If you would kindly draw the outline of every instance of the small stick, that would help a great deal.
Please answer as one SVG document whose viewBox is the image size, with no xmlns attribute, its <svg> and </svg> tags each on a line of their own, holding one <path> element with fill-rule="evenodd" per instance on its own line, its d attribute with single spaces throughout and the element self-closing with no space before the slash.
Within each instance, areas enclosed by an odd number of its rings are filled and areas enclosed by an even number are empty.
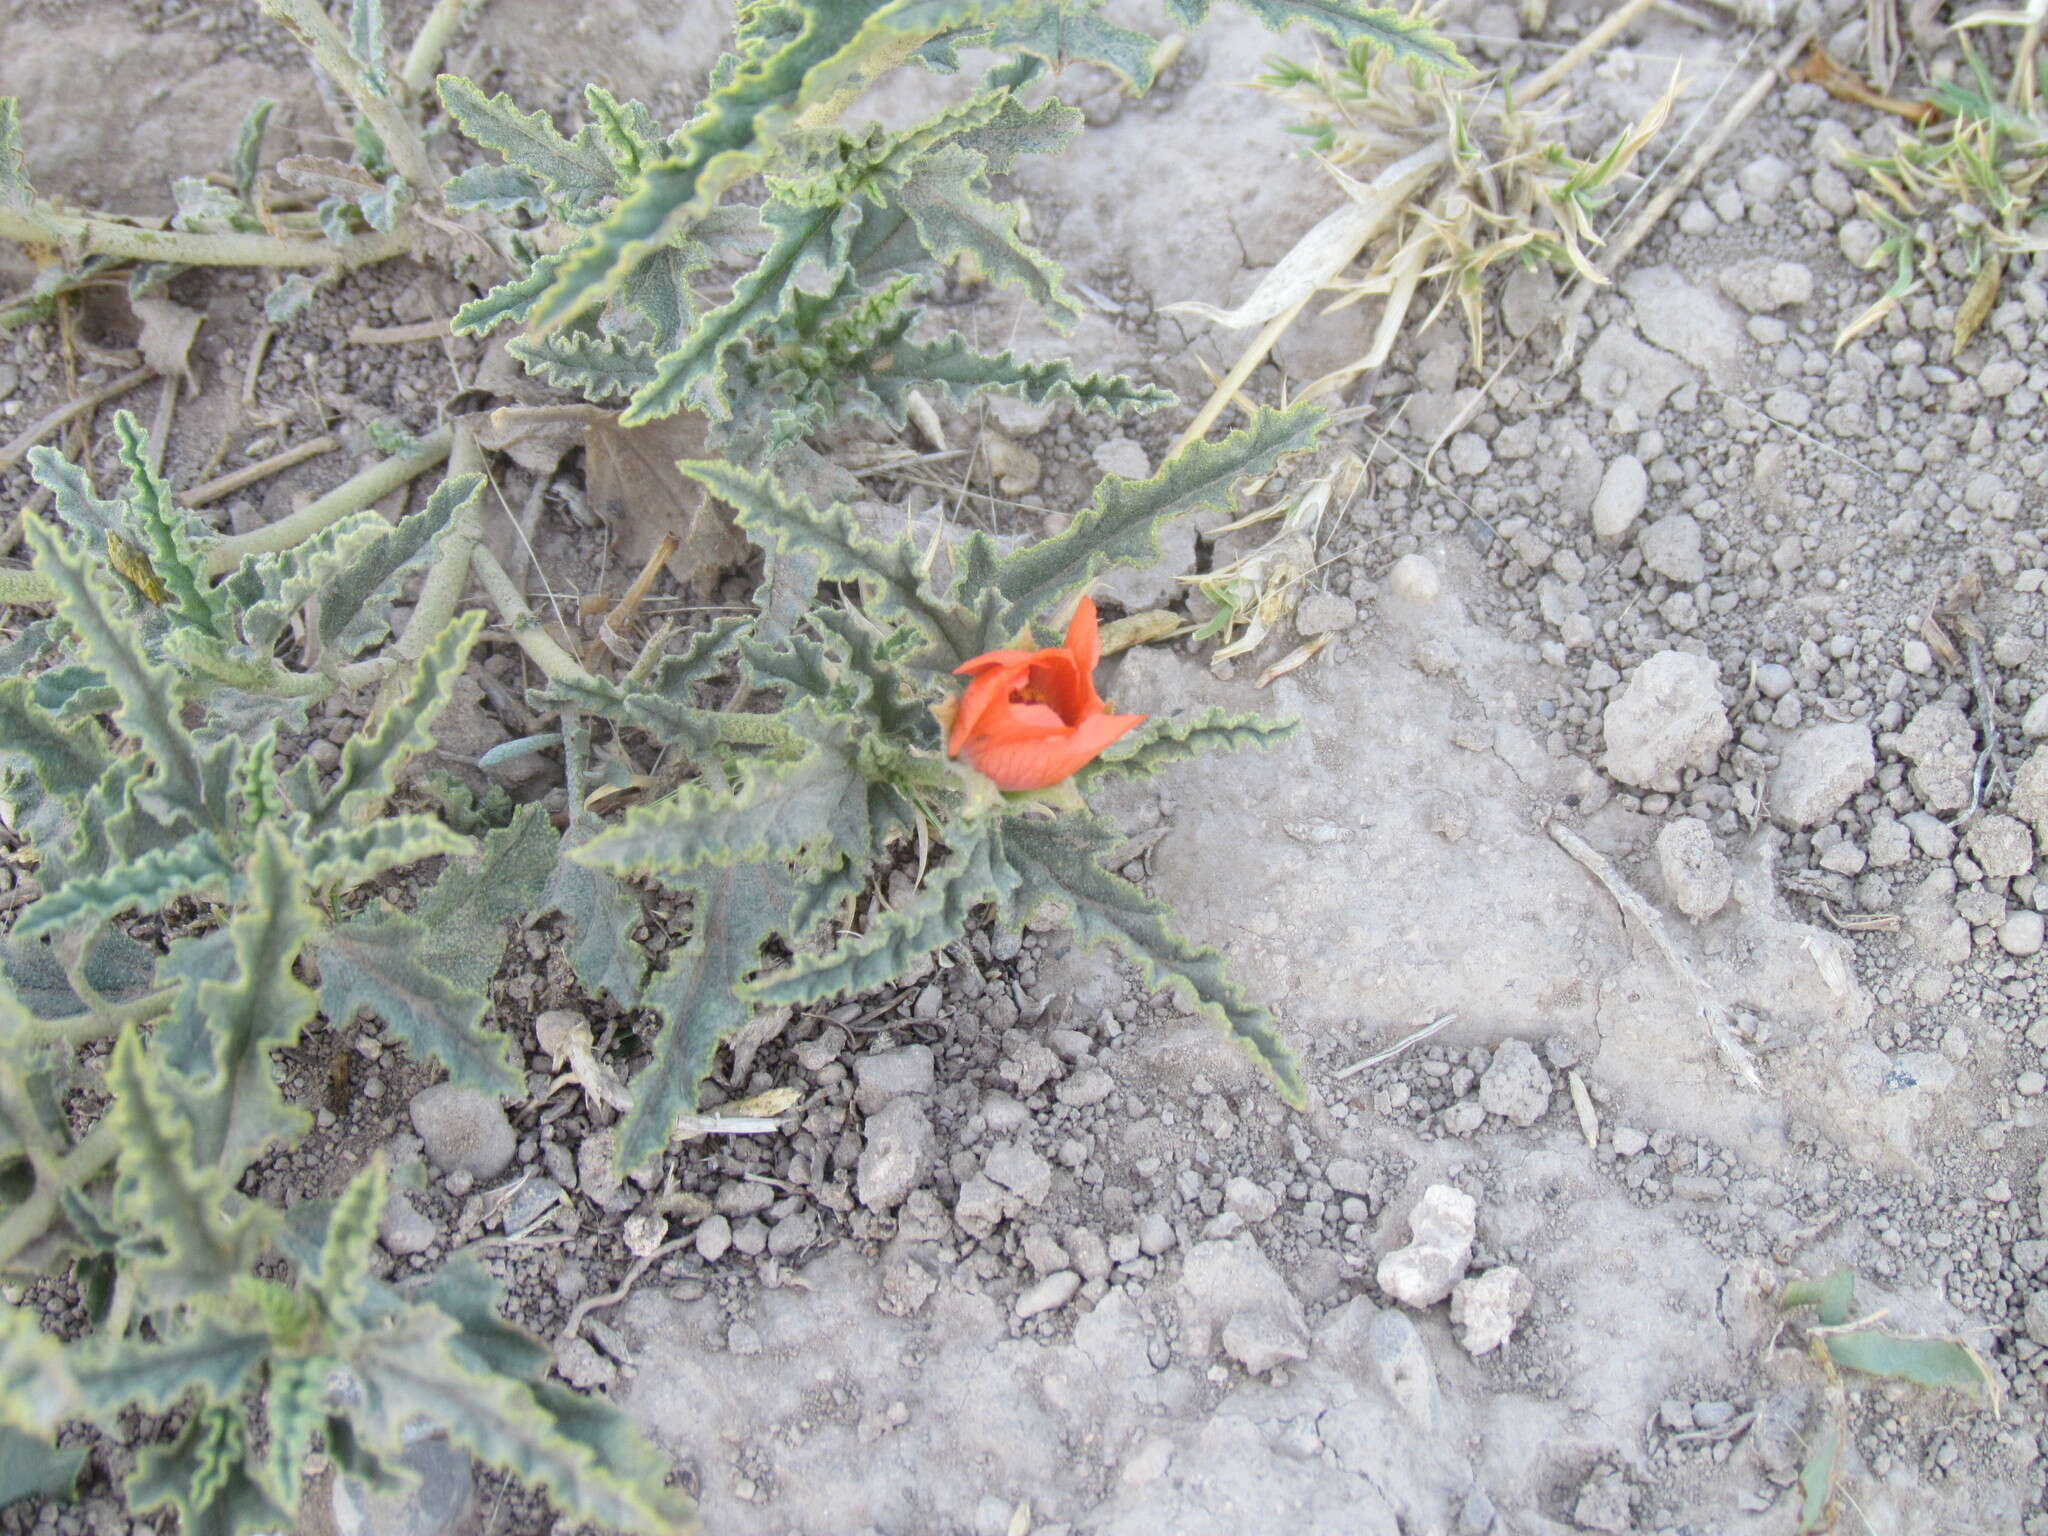
<svg viewBox="0 0 2048 1536">
<path fill-rule="evenodd" d="M 1314 296 L 1310 293 L 1268 322 L 1215 389 L 1196 416 L 1174 442 L 1166 457 L 1171 460 L 1205 435 L 1253 372 L 1263 363 L 1273 347 Z"/>
<path fill-rule="evenodd" d="M 387 345 L 439 340 L 453 337 L 452 321 L 445 317 L 410 324 L 376 328 L 358 323 L 346 336 L 349 344 Z"/>
<path fill-rule="evenodd" d="M 157 377 L 153 369 L 145 367 L 123 375 L 58 407 L 32 423 L 0 450 L 0 475 L 12 470 L 44 439 L 79 417 Z"/>
<path fill-rule="evenodd" d="M 2002 794 L 2010 794 L 2011 782 L 2005 763 L 1999 736 L 1995 704 L 1986 673 L 1980 644 L 1974 636 L 1967 639 L 1967 652 L 1984 745 L 1980 753 L 1978 768 L 1981 774 L 1985 762 L 1989 764 L 1989 783 L 1996 786 Z"/>
<path fill-rule="evenodd" d="M 479 542 L 471 553 L 471 568 L 513 639 L 552 681 L 593 682 L 593 677 L 546 630 L 488 547 Z"/>
<path fill-rule="evenodd" d="M 1528 82 L 1524 104 L 1532 103 L 1553 88 L 1583 62 L 1609 43 L 1654 4 L 1657 0 L 1627 0 L 1567 52 Z"/>
<path fill-rule="evenodd" d="M 241 403 L 245 409 L 254 407 L 256 400 L 256 390 L 262 366 L 275 333 L 275 327 L 266 324 L 258 333 L 253 344 L 245 372 L 241 397 Z"/>
<path fill-rule="evenodd" d="M 160 476 L 169 433 L 176 412 L 180 391 L 180 380 L 178 374 L 163 375 L 163 385 L 149 435 L 147 461 L 152 472 Z"/>
<path fill-rule="evenodd" d="M 600 627 L 598 639 L 616 658 L 630 666 L 636 663 L 638 652 L 626 637 L 622 626 L 630 624 L 647 592 L 681 544 L 674 532 L 666 532 L 620 601 L 606 615 Z M 594 646 L 587 659 L 595 661 Z"/>
<path fill-rule="evenodd" d="M 1435 1035 L 1455 1021 L 1458 1015 L 1453 1012 L 1445 1014 L 1387 1047 L 1340 1070 L 1335 1075 L 1336 1080 L 1343 1080 L 1390 1060 L 1415 1045 Z"/>
<path fill-rule="evenodd" d="M 237 492 L 311 459 L 336 450 L 341 446 L 339 438 L 322 436 L 206 482 L 179 496 L 180 503 L 189 508 L 203 506 Z"/>
<path fill-rule="evenodd" d="M 1747 1050 L 1735 1035 L 1731 1011 L 1714 996 L 1707 984 L 1671 936 L 1658 912 L 1625 879 L 1609 860 L 1568 827 L 1553 820 L 1545 827 L 1552 840 L 1590 872 L 1607 890 L 1623 913 L 1644 930 L 1679 980 L 1694 994 L 1696 1006 L 1725 1065 L 1754 1091 L 1763 1092 L 1762 1083 Z"/>
</svg>

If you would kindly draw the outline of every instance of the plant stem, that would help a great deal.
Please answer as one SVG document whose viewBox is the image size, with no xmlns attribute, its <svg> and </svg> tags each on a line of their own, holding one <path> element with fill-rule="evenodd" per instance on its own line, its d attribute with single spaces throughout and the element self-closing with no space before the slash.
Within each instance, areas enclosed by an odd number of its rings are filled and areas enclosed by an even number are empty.
<svg viewBox="0 0 2048 1536">
<path fill-rule="evenodd" d="M 99 216 L 64 213 L 37 199 L 25 208 L 0 207 L 0 237 L 28 245 L 54 246 L 75 257 L 99 255 L 123 261 L 162 262 L 186 266 L 348 269 L 405 254 L 412 248 L 412 234 L 404 228 L 369 233 L 338 246 L 321 239 L 285 240 L 258 233 L 210 234 L 148 229 Z"/>
<path fill-rule="evenodd" d="M 590 683 L 596 680 L 550 636 L 525 601 L 522 593 L 487 547 L 479 544 L 473 553 L 470 565 L 515 642 L 552 680 Z"/>
<path fill-rule="evenodd" d="M 63 1188 L 83 1186 L 116 1159 L 120 1147 L 109 1117 L 104 1117 L 60 1162 L 51 1181 L 39 1178 L 35 1190 L 0 1223 L 0 1270 L 4 1270 L 19 1253 L 44 1233 L 57 1213 L 57 1199 Z"/>
<path fill-rule="evenodd" d="M 400 78 L 407 92 L 416 99 L 425 95 L 433 85 L 442 59 L 455 34 L 485 0 L 436 0 L 436 4 L 417 34 L 400 73 Z"/>
<path fill-rule="evenodd" d="M 471 498 L 444 537 L 404 629 L 385 653 L 373 659 L 384 687 L 377 706 L 379 713 L 397 702 L 403 680 L 452 619 L 469 579 L 472 555 L 481 540 L 480 496 Z M 468 425 L 455 426 L 449 465 L 450 476 L 481 474 L 483 467 L 482 454 Z"/>
<path fill-rule="evenodd" d="M 235 569 L 245 556 L 291 549 L 339 519 L 360 510 L 446 460 L 452 443 L 452 429 L 443 427 L 423 440 L 417 453 L 389 459 L 364 470 L 320 498 L 277 522 L 221 541 L 207 548 L 207 572 L 220 577 Z M 49 603 L 55 601 L 55 592 L 40 574 L 30 570 L 0 569 L 0 605 Z"/>
<path fill-rule="evenodd" d="M 316 66 L 343 90 L 375 131 L 393 165 L 418 196 L 437 190 L 440 183 L 419 136 L 392 96 L 376 90 L 351 53 L 345 39 L 316 0 L 258 0 L 262 10 L 290 30 L 312 54 Z"/>
</svg>

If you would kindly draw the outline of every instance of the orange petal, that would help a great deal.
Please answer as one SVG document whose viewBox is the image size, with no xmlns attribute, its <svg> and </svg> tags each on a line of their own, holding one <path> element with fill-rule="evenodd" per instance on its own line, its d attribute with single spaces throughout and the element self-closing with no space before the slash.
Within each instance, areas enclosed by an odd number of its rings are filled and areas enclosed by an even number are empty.
<svg viewBox="0 0 2048 1536">
<path fill-rule="evenodd" d="M 975 733 L 990 710 L 1006 704 L 1013 686 L 1028 668 L 1030 659 L 1027 653 L 1018 653 L 1021 659 L 984 673 L 973 680 L 963 694 L 949 734 L 947 751 L 951 755 L 958 755 L 967 739 Z"/>
<path fill-rule="evenodd" d="M 997 650 L 982 654 L 970 659 L 954 669 L 955 675 L 980 676 L 994 670 L 1028 663 L 1039 653 L 1016 650 Z"/>
<path fill-rule="evenodd" d="M 962 756 L 1002 790 L 1016 792 L 1044 789 L 1069 777 L 1146 719 L 1145 716 L 1093 715 L 1072 730 L 1061 733 L 1003 739 L 984 736 L 968 742 Z"/>
<path fill-rule="evenodd" d="M 1082 596 L 1069 623 L 1065 639 L 1065 648 L 1084 678 L 1091 676 L 1100 659 L 1100 642 L 1096 608 L 1091 597 Z"/>
</svg>

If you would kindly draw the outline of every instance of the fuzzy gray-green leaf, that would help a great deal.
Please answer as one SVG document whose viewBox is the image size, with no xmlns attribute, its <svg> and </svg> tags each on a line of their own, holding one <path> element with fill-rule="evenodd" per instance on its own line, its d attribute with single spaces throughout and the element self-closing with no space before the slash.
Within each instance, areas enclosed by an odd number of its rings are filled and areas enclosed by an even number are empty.
<svg viewBox="0 0 2048 1536">
<path fill-rule="evenodd" d="M 1099 570 L 1112 565 L 1147 565 L 1158 557 L 1157 530 L 1168 518 L 1230 505 L 1232 488 L 1243 476 L 1268 473 L 1287 456 L 1313 446 L 1326 418 L 1320 407 L 1306 403 L 1283 410 L 1261 409 L 1249 425 L 1218 443 L 1198 442 L 1167 462 L 1149 481 L 1104 477 L 1093 500 L 1063 532 L 1018 551 L 997 563 L 994 577 L 1004 600 L 994 639 L 1000 644 L 1084 588 Z"/>
<path fill-rule="evenodd" d="M 1084 785 L 1104 779 L 1150 777 L 1168 765 L 1224 751 L 1268 749 L 1298 732 L 1298 721 L 1272 721 L 1256 715 L 1230 713 L 1214 708 L 1183 718 L 1155 718 L 1083 769 L 1080 778 Z"/>
<path fill-rule="evenodd" d="M 87 1446 L 59 1447 L 0 1422 L 0 1511 L 21 1500 L 38 1498 L 64 1502 L 73 1498 L 87 1455 Z"/>
<path fill-rule="evenodd" d="M 1157 45 L 1153 38 L 1106 21 L 1099 14 L 1099 0 L 1034 0 L 1019 16 L 999 26 L 989 43 L 993 48 L 1026 52 L 1058 70 L 1075 61 L 1101 64 L 1121 74 L 1139 94 L 1149 89 L 1153 81 L 1152 55 Z"/>
<path fill-rule="evenodd" d="M 26 938 L 52 930 L 83 931 L 87 925 L 125 911 L 158 912 L 176 898 L 207 892 L 225 893 L 235 871 L 211 835 L 196 832 L 168 848 L 153 849 L 107 873 L 71 879 L 25 909 L 15 929 Z"/>
<path fill-rule="evenodd" d="M 1426 19 L 1389 8 L 1362 6 L 1346 0 L 1236 0 L 1271 30 L 1281 31 L 1295 21 L 1305 22 L 1343 46 L 1363 43 L 1419 75 L 1461 79 L 1475 72 L 1449 41 L 1440 35 Z"/>
<path fill-rule="evenodd" d="M 352 654 L 354 638 L 365 632 L 364 613 L 372 602 L 395 595 L 397 577 L 433 554 L 442 535 L 480 494 L 484 481 L 481 475 L 450 475 L 438 485 L 422 509 L 385 530 L 374 543 L 364 547 L 345 569 L 320 584 L 321 609 L 319 633 L 323 645 L 333 646 Z"/>
<path fill-rule="evenodd" d="M 20 141 L 20 121 L 18 100 L 10 96 L 0 96 L 0 206 L 25 207 L 32 201 L 33 195 L 26 176 L 25 160 Z"/>
<path fill-rule="evenodd" d="M 595 403 L 631 397 L 656 379 L 658 361 L 653 344 L 608 334 L 560 330 L 538 337 L 517 337 L 509 343 L 507 350 L 531 373 L 554 387 L 572 391 Z"/>
<path fill-rule="evenodd" d="M 456 335 L 476 337 L 486 336 L 506 321 L 522 323 L 528 318 L 540 297 L 553 283 L 567 257 L 567 253 L 551 253 L 539 257 L 522 277 L 501 284 L 457 309 L 451 326 Z"/>
<path fill-rule="evenodd" d="M 175 613 L 185 623 L 216 639 L 222 638 L 223 599 L 214 592 L 204 556 L 194 542 L 193 533 L 203 528 L 174 505 L 169 485 L 150 465 L 148 437 L 132 414 L 120 410 L 114 420 L 120 460 L 131 476 L 130 508 L 150 542 L 151 566 L 170 592 Z"/>
<path fill-rule="evenodd" d="M 172 673 L 148 657 L 133 626 L 114 615 L 105 582 L 85 558 L 72 552 L 48 524 L 24 511 L 22 525 L 39 571 L 58 593 L 58 611 L 82 641 L 87 655 L 120 693 L 121 705 L 115 716 L 126 732 L 139 740 L 157 770 L 159 790 L 169 805 L 207 829 L 221 827 L 223 807 L 208 802 L 209 767 L 181 719 Z"/>
<path fill-rule="evenodd" d="M 148 1344 L 133 1338 L 99 1341 L 83 1348 L 73 1370 L 88 1407 L 97 1416 L 110 1419 L 118 1410 L 131 1405 L 162 1413 L 176 1406 L 190 1391 L 199 1390 L 216 1402 L 232 1402 L 269 1350 L 271 1341 L 265 1333 L 229 1327 L 214 1319 L 204 1318 L 188 1329 Z"/>
<path fill-rule="evenodd" d="M 909 215 L 923 248 L 941 265 L 967 255 L 990 281 L 1022 288 L 1058 327 L 1078 319 L 1079 307 L 1065 289 L 1058 264 L 1024 243 L 1017 233 L 1020 205 L 995 203 L 981 188 L 987 162 L 977 153 L 958 144 L 944 146 L 918 159 L 905 180 L 890 193 L 892 203 Z"/>
<path fill-rule="evenodd" d="M 566 140 L 543 112 L 523 113 L 506 94 L 486 97 L 469 79 L 446 73 L 438 81 L 440 101 L 466 137 L 501 156 L 506 163 L 536 178 L 549 193 L 575 209 L 616 193 L 622 188 L 611 163 L 594 143 Z"/>
<path fill-rule="evenodd" d="M 315 888 L 352 886 L 385 871 L 432 857 L 458 855 L 471 851 L 471 842 L 434 817 L 412 814 L 384 816 L 363 826 L 333 829 L 308 839 L 303 849 L 307 882 Z"/>
<path fill-rule="evenodd" d="M 408 694 L 388 708 L 368 732 L 352 736 L 344 747 L 339 775 L 312 816 L 310 830 L 319 832 L 344 823 L 357 805 L 387 795 L 399 772 L 412 756 L 433 746 L 432 722 L 451 697 L 454 684 L 481 629 L 483 617 L 481 610 L 472 610 L 452 619 L 419 658 Z"/>
<path fill-rule="evenodd" d="M 1279 1033 L 1270 1012 L 1252 1001 L 1228 976 L 1221 953 L 1189 941 L 1169 925 L 1170 912 L 1160 900 L 1101 866 L 1100 858 L 1122 842 L 1114 828 L 1089 815 L 1066 815 L 1050 822 L 1019 814 L 1005 819 L 1003 852 L 1020 877 L 1020 887 L 1007 916 L 1018 923 L 1032 919 L 1046 904 L 1058 905 L 1085 946 L 1108 942 L 1137 963 L 1149 985 L 1169 987 L 1185 1005 L 1223 1028 L 1230 1040 L 1266 1070 L 1288 1102 L 1301 1107 L 1307 1097 L 1294 1055 Z"/>
</svg>

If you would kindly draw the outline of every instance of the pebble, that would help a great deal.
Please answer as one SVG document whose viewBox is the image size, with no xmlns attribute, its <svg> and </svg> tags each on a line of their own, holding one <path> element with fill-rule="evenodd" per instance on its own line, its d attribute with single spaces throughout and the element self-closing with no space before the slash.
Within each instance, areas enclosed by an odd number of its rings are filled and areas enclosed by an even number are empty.
<svg viewBox="0 0 2048 1536">
<path fill-rule="evenodd" d="M 2036 1289 L 2028 1295 L 2023 1316 L 2023 1324 L 2027 1337 L 2037 1345 L 2048 1347 L 2048 1290 Z"/>
<path fill-rule="evenodd" d="M 2021 720 L 2021 730 L 2028 738 L 2037 740 L 2048 736 L 2048 694 L 2044 694 L 2029 705 Z"/>
<path fill-rule="evenodd" d="M 862 1114 L 872 1116 L 892 1100 L 907 1095 L 928 1095 L 933 1091 L 936 1080 L 934 1052 L 927 1044 L 912 1044 L 855 1057 L 852 1063 L 857 1085 L 856 1103 Z"/>
<path fill-rule="evenodd" d="M 586 1340 L 579 1336 L 569 1336 L 558 1341 L 554 1350 L 554 1363 L 557 1373 L 572 1386 L 584 1391 L 603 1391 L 615 1384 L 619 1375 L 616 1364 L 602 1355 Z"/>
<path fill-rule="evenodd" d="M 1307 1356 L 1309 1335 L 1301 1304 L 1253 1238 L 1248 1233 L 1228 1240 L 1201 1242 L 1190 1246 L 1182 1267 L 1179 1292 L 1182 1309 L 1193 1336 L 1207 1333 L 1211 1347 L 1218 1345 L 1249 1372 L 1259 1374 Z"/>
<path fill-rule="evenodd" d="M 609 1127 L 583 1138 L 578 1145 L 576 1158 L 579 1191 L 602 1208 L 615 1212 L 631 1210 L 636 1203 L 636 1197 L 625 1189 L 624 1182 L 616 1166 L 616 1134 Z"/>
<path fill-rule="evenodd" d="M 1371 1168 L 1359 1160 L 1348 1158 L 1335 1158 L 1325 1166 L 1324 1177 L 1333 1189 L 1342 1194 L 1370 1197 L 1374 1192 L 1375 1182 Z"/>
<path fill-rule="evenodd" d="M 733 1241 L 732 1227 L 728 1217 L 714 1213 L 695 1229 L 693 1241 L 698 1256 L 706 1263 L 715 1263 L 731 1249 Z"/>
<path fill-rule="evenodd" d="M 1811 726 L 1793 735 L 1770 782 L 1769 796 L 1773 814 L 1792 827 L 1814 827 L 1830 818 L 1876 774 L 1875 750 L 1869 726 L 1855 721 Z"/>
<path fill-rule="evenodd" d="M 1526 1041 L 1511 1038 L 1500 1043 L 1479 1082 L 1479 1101 L 1484 1109 L 1522 1127 L 1534 1125 L 1547 1110 L 1553 1091 L 1553 1083 L 1533 1048 Z"/>
<path fill-rule="evenodd" d="M 1718 913 L 1731 895 L 1733 870 L 1729 859 L 1721 851 L 1706 823 L 1694 817 L 1682 817 L 1666 823 L 1656 841 L 1656 859 L 1665 888 L 1677 910 L 1695 921 L 1702 921 Z"/>
<path fill-rule="evenodd" d="M 1016 1141 L 1003 1141 L 992 1148 L 984 1161 L 983 1173 L 997 1185 L 1034 1207 L 1041 1204 L 1050 1196 L 1053 1172 L 1051 1164 L 1028 1146 Z"/>
<path fill-rule="evenodd" d="M 722 1182 L 714 1193 L 714 1207 L 720 1213 L 733 1218 L 746 1217 L 766 1209 L 776 1198 L 775 1190 L 769 1184 L 747 1179 L 731 1179 Z"/>
<path fill-rule="evenodd" d="M 1294 621 L 1297 633 L 1304 639 L 1319 635 L 1344 631 L 1357 624 L 1358 614 L 1356 605 L 1349 597 L 1334 593 L 1318 592 L 1304 598 L 1297 609 Z"/>
<path fill-rule="evenodd" d="M 2044 943 L 2044 917 L 2040 912 L 2030 909 L 2019 909 L 2008 915 L 1999 928 L 1998 941 L 2007 953 L 2020 957 L 2030 956 L 2040 952 Z"/>
<path fill-rule="evenodd" d="M 409 1118 L 431 1161 L 444 1172 L 462 1170 L 481 1180 L 493 1178 L 511 1163 L 518 1145 L 511 1125 L 497 1099 L 477 1091 L 442 1083 L 424 1090 L 411 1099 Z"/>
<path fill-rule="evenodd" d="M 767 1236 L 767 1250 L 771 1256 L 781 1258 L 789 1257 L 816 1243 L 821 1235 L 821 1222 L 816 1210 L 809 1206 L 803 1206 L 779 1219 L 769 1230 Z"/>
<path fill-rule="evenodd" d="M 1371 1359 L 1384 1388 L 1411 1421 L 1426 1432 L 1434 1432 L 1439 1426 L 1441 1407 L 1436 1377 L 1426 1343 L 1411 1319 L 1396 1310 L 1382 1310 L 1373 1317 L 1368 1336 Z"/>
<path fill-rule="evenodd" d="M 1640 1129 L 1632 1126 L 1616 1126 L 1612 1134 L 1612 1144 L 1617 1154 L 1624 1158 L 1636 1156 L 1647 1148 L 1649 1140 L 1648 1134 Z"/>
<path fill-rule="evenodd" d="M 1448 1185 L 1430 1185 L 1409 1212 L 1410 1243 L 1383 1256 L 1376 1270 L 1378 1287 L 1406 1306 L 1422 1309 L 1444 1300 L 1467 1269 L 1476 1231 L 1476 1203 L 1473 1198 Z"/>
<path fill-rule="evenodd" d="M 1814 292 L 1814 277 L 1810 268 L 1795 262 L 1755 258 L 1736 263 L 1722 270 L 1718 277 L 1718 284 L 1726 295 L 1750 313 L 1757 314 L 1808 302 Z"/>
<path fill-rule="evenodd" d="M 1632 1489 L 1618 1468 L 1597 1467 L 1582 1483 L 1572 1511 L 1572 1522 L 1584 1530 L 1607 1533 L 1611 1536 L 1620 1536 L 1634 1529 L 1631 1511 Z"/>
<path fill-rule="evenodd" d="M 1486 1354 L 1506 1344 L 1519 1320 L 1533 1302 L 1533 1287 L 1523 1272 L 1514 1266 L 1500 1266 L 1458 1282 L 1451 1294 L 1450 1321 L 1459 1331 L 1459 1344 L 1474 1356 Z"/>
<path fill-rule="evenodd" d="M 1992 878 L 2014 878 L 2031 872 L 2034 861 L 2034 835 L 2022 821 L 2006 815 L 1989 815 L 1974 823 L 1964 835 L 1963 845 L 1986 876 Z"/>
<path fill-rule="evenodd" d="M 1072 1270 L 1060 1270 L 1046 1276 L 1019 1294 L 1014 1303 L 1015 1314 L 1022 1319 L 1027 1319 L 1066 1305 L 1080 1289 L 1081 1276 Z"/>
<path fill-rule="evenodd" d="M 1897 739 L 1897 750 L 1911 765 L 1907 781 L 1925 809 L 1939 814 L 1960 810 L 1969 803 L 1976 755 L 1975 730 L 1958 705 L 1940 701 L 1919 708 Z"/>
<path fill-rule="evenodd" d="M 856 1195 L 862 1207 L 883 1215 L 897 1208 L 923 1181 L 932 1166 L 935 1142 L 934 1131 L 919 1099 L 912 1097 L 895 1098 L 865 1122 L 863 1146 L 856 1169 Z"/>
<path fill-rule="evenodd" d="M 1120 435 L 1109 439 L 1094 449 L 1091 458 L 1096 467 L 1104 474 L 1132 480 L 1146 480 L 1152 476 L 1152 465 L 1144 447 L 1129 436 Z"/>
<path fill-rule="evenodd" d="M 394 1256 L 403 1257 L 423 1252 L 432 1246 L 438 1235 L 437 1228 L 431 1219 L 418 1211 L 404 1191 L 394 1188 L 388 1195 L 379 1223 L 379 1238 L 386 1250 Z"/>
<path fill-rule="evenodd" d="M 1420 554 L 1408 554 L 1397 559 L 1388 573 L 1388 587 L 1393 596 L 1405 602 L 1418 605 L 1431 603 L 1441 594 L 1440 576 L 1434 563 Z"/>
<path fill-rule="evenodd" d="M 1708 567 L 1702 546 L 1702 532 L 1699 523 L 1690 515 L 1680 513 L 1662 518 L 1644 528 L 1636 542 L 1646 567 L 1674 582 L 1687 586 L 1695 585 L 1707 579 Z"/>
<path fill-rule="evenodd" d="M 1913 811 L 1900 818 L 1900 823 L 1910 834 L 1913 844 L 1923 856 L 1944 861 L 1953 854 L 1956 842 L 1955 832 L 1938 818 L 1926 811 Z"/>
<path fill-rule="evenodd" d="M 1115 1079 L 1104 1069 L 1097 1065 L 1084 1068 L 1057 1086 L 1054 1097 L 1064 1106 L 1078 1108 L 1091 1107 L 1106 1100 L 1116 1088 Z"/>
<path fill-rule="evenodd" d="M 1625 689 L 1603 711 L 1604 754 L 1601 765 L 1617 780 L 1638 787 L 1669 792 L 1679 790 L 1681 769 L 1711 770 L 1733 733 L 1719 695 L 1718 670 L 1712 660 L 1685 652 L 1667 651 L 1650 656 L 1635 669 Z"/>
<path fill-rule="evenodd" d="M 768 1228 L 757 1216 L 748 1216 L 733 1225 L 733 1246 L 738 1252 L 749 1257 L 758 1256 L 767 1246 Z"/>
<path fill-rule="evenodd" d="M 552 1179 L 540 1177 L 524 1181 L 508 1199 L 502 1217 L 502 1227 L 508 1234 L 521 1232 L 535 1223 L 564 1198 L 566 1191 Z"/>
<path fill-rule="evenodd" d="M 1157 1257 L 1169 1252 L 1175 1244 L 1176 1238 L 1172 1226 L 1163 1214 L 1153 1211 L 1147 1213 L 1140 1221 L 1138 1235 L 1140 1251 L 1146 1256 Z"/>
<path fill-rule="evenodd" d="M 1225 1208 L 1250 1225 L 1260 1224 L 1276 1214 L 1279 1206 L 1277 1198 L 1264 1186 L 1249 1178 L 1236 1176 L 1226 1182 L 1223 1194 Z"/>
<path fill-rule="evenodd" d="M 976 1174 L 961 1184 L 953 1212 L 955 1222 L 972 1237 L 986 1238 L 1004 1218 L 1005 1195 L 1002 1189 L 984 1174 Z"/>
<path fill-rule="evenodd" d="M 2048 745 L 2034 751 L 2015 773 L 2013 787 L 2008 798 L 2008 811 L 2029 822 L 2042 840 L 2048 843 Z"/>
<path fill-rule="evenodd" d="M 379 1492 L 345 1474 L 335 1477 L 330 1504 L 336 1536 L 445 1536 L 464 1524 L 474 1501 L 474 1479 L 471 1458 L 438 1432 L 426 1431 L 422 1422 L 420 1434 L 409 1432 L 396 1464 L 416 1477 L 416 1483 L 392 1492 Z"/>
<path fill-rule="evenodd" d="M 1608 544 L 1619 544 L 1647 503 L 1649 481 L 1645 465 L 1633 455 L 1621 455 L 1607 466 L 1592 504 L 1592 524 L 1596 537 Z"/>
</svg>

